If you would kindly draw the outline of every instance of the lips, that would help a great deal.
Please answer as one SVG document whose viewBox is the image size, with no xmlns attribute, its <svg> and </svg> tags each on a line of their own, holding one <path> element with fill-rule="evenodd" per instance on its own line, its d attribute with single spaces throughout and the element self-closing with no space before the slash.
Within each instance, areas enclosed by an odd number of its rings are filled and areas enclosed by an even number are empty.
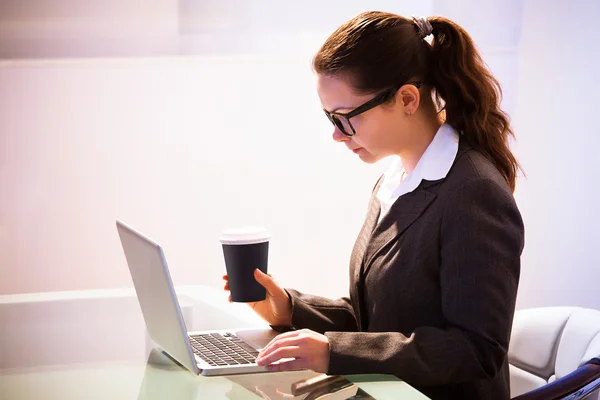
<svg viewBox="0 0 600 400">
<path fill-rule="evenodd" d="M 352 150 L 355 154 L 359 152 L 359 151 L 363 149 L 361 148 L 357 148 Z"/>
</svg>

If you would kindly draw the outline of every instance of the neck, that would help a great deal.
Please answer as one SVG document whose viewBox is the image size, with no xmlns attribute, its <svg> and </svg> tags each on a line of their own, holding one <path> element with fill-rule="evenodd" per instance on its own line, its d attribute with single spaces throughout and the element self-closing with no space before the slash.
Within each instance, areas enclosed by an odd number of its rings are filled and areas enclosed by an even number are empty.
<svg viewBox="0 0 600 400">
<path fill-rule="evenodd" d="M 420 159 L 435 136 L 435 135 L 442 123 L 436 114 L 434 118 L 422 116 L 424 118 L 415 118 L 411 130 L 414 134 L 411 136 L 411 140 L 406 145 L 404 149 L 398 153 L 401 159 L 404 168 L 407 174 L 410 174 L 415 168 Z"/>
</svg>

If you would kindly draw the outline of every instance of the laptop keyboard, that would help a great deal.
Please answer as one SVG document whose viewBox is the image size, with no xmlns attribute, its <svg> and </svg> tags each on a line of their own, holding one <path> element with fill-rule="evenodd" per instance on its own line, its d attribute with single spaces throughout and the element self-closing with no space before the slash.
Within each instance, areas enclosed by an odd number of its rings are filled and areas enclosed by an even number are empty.
<svg viewBox="0 0 600 400">
<path fill-rule="evenodd" d="M 222 334 L 216 333 L 210 334 L 190 335 L 190 343 L 194 353 L 202 359 L 212 366 L 219 366 L 249 364 L 254 363 L 259 352 L 251 346 L 246 343 L 233 333 L 226 333 Z"/>
</svg>

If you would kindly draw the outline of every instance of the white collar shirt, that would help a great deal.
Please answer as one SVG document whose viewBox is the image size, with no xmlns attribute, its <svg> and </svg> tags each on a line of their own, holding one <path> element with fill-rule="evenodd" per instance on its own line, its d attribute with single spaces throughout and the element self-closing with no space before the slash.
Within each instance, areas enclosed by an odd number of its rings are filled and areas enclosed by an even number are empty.
<svg viewBox="0 0 600 400">
<path fill-rule="evenodd" d="M 416 166 L 412 172 L 404 176 L 405 171 L 401 158 L 395 155 L 390 166 L 384 173 L 383 180 L 377 193 L 377 197 L 380 203 L 381 210 L 379 217 L 379 222 L 385 216 L 393 204 L 403 195 L 413 191 L 418 187 L 422 180 L 426 180 L 433 181 L 445 178 L 454 162 L 458 151 L 459 138 L 458 134 L 449 124 L 445 123 L 441 125 L 433 139 L 419 160 Z"/>
</svg>

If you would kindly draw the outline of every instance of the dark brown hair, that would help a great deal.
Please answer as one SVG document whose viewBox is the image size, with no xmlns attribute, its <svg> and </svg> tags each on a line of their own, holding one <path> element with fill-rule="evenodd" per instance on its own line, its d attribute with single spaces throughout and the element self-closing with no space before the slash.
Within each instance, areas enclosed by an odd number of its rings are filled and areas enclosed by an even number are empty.
<svg viewBox="0 0 600 400">
<path fill-rule="evenodd" d="M 507 116 L 499 107 L 502 92 L 499 84 L 487 68 L 468 33 L 457 24 L 443 17 L 429 17 L 433 38 L 431 44 L 424 40 L 416 25 L 412 20 L 394 14 L 381 12 L 367 12 L 359 15 L 339 27 L 326 41 L 313 59 L 313 69 L 319 74 L 347 76 L 354 89 L 361 94 L 376 93 L 413 80 L 422 81 L 435 92 L 434 99 L 440 111 L 444 110 L 446 122 L 462 135 L 470 145 L 489 159 L 502 174 L 510 188 L 514 191 L 517 171 L 521 167 L 508 146 L 509 137 L 514 136 Z"/>
</svg>

